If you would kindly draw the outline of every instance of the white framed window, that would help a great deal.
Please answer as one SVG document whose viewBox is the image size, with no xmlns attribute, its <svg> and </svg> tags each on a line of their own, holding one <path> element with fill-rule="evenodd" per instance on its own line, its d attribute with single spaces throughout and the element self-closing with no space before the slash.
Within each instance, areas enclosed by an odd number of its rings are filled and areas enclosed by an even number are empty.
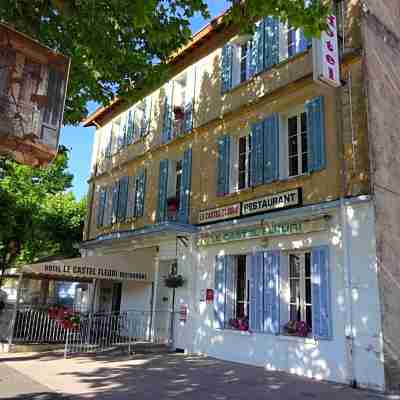
<svg viewBox="0 0 400 400">
<path fill-rule="evenodd" d="M 230 194 L 238 191 L 243 190 L 251 186 L 251 146 L 250 135 L 246 134 L 238 137 L 233 138 L 232 142 L 230 159 L 232 167 L 230 173 Z"/>
<path fill-rule="evenodd" d="M 182 182 L 183 165 L 182 158 L 178 160 L 170 160 L 169 163 L 168 173 L 167 192 L 167 218 L 170 222 L 176 220 L 180 207 L 180 197 Z"/>
<path fill-rule="evenodd" d="M 283 134 L 282 139 L 283 143 L 280 147 L 281 171 L 281 178 L 295 177 L 309 172 L 309 151 L 307 125 L 307 114 L 304 108 L 304 104 L 288 113 L 281 115 L 281 126 Z"/>
<path fill-rule="evenodd" d="M 296 28 L 287 24 L 280 23 L 279 51 L 279 60 L 283 61 L 294 56 L 299 53 L 306 50 L 307 44 L 304 34 L 303 30 L 299 28 Z"/>
<path fill-rule="evenodd" d="M 292 252 L 288 253 L 288 272 L 289 306 L 288 314 L 290 322 L 304 322 L 308 332 L 312 332 L 312 291 L 311 268 L 311 251 L 305 251 L 303 252 Z"/>
<path fill-rule="evenodd" d="M 247 268 L 246 255 L 234 255 L 232 258 L 232 262 L 228 265 L 227 276 L 227 287 L 226 310 L 225 328 L 229 329 L 248 330 L 249 310 L 249 278 Z"/>
</svg>

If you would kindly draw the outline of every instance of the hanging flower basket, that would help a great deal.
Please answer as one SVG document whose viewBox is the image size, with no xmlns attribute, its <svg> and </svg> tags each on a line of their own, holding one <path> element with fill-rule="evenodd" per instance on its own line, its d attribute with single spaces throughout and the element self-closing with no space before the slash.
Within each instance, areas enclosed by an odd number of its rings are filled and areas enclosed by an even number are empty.
<svg viewBox="0 0 400 400">
<path fill-rule="evenodd" d="M 164 283 L 165 281 L 165 286 L 169 288 L 177 288 L 183 286 L 184 282 L 182 275 L 174 275 L 170 274 L 165 278 Z"/>
<path fill-rule="evenodd" d="M 233 329 L 239 330 L 242 331 L 248 331 L 249 329 L 249 322 L 247 317 L 245 318 L 234 318 L 229 320 L 229 326 Z"/>
<path fill-rule="evenodd" d="M 184 112 L 183 107 L 177 106 L 175 106 L 173 112 L 174 110 L 174 114 L 175 120 L 183 120 L 184 116 Z"/>
</svg>

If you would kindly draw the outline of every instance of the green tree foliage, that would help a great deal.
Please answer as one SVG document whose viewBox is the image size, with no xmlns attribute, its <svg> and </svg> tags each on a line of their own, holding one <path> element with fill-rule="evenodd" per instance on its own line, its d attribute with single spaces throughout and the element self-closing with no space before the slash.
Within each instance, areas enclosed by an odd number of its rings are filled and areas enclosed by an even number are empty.
<svg viewBox="0 0 400 400">
<path fill-rule="evenodd" d="M 2 0 L 0 10 L 0 19 L 15 26 L 19 30 L 28 34 L 51 48 L 71 57 L 72 62 L 65 114 L 65 123 L 78 123 L 87 113 L 86 104 L 91 100 L 106 105 L 115 95 L 133 101 L 139 97 L 144 90 L 155 87 L 163 80 L 168 72 L 166 62 L 172 53 L 183 46 L 191 37 L 190 18 L 198 12 L 204 17 L 209 17 L 207 6 L 204 0 Z M 305 8 L 305 0 L 248 0 L 244 1 L 232 0 L 233 7 L 226 17 L 226 23 L 234 23 L 248 28 L 251 18 L 268 15 L 278 16 L 296 26 L 305 26 L 307 34 L 317 34 L 324 25 L 327 8 L 320 5 L 322 0 L 309 0 Z"/>
<path fill-rule="evenodd" d="M 33 168 L 29 166 L 19 164 L 12 160 L 4 158 L 0 159 L 0 270 L 10 267 L 32 262 L 43 257 L 58 255 L 65 257 L 79 256 L 79 252 L 74 246 L 81 240 L 86 206 L 86 200 L 76 201 L 72 193 L 65 191 L 71 187 L 72 177 L 67 171 L 68 161 L 68 152 L 63 147 L 53 162 L 45 168 Z"/>
</svg>

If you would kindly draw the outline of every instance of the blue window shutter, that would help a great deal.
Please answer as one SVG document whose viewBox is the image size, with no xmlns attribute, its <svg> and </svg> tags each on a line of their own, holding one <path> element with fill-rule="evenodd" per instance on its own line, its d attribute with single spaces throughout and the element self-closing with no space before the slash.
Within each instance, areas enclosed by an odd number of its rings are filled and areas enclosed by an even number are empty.
<svg viewBox="0 0 400 400">
<path fill-rule="evenodd" d="M 191 131 L 193 126 L 193 104 L 194 103 L 190 102 L 185 105 L 184 110 L 183 130 L 184 133 L 187 133 Z"/>
<path fill-rule="evenodd" d="M 296 49 L 298 53 L 305 51 L 310 47 L 312 46 L 312 38 L 310 37 L 306 37 L 303 29 L 300 29 L 300 39 L 299 44 L 297 49 Z"/>
<path fill-rule="evenodd" d="M 253 36 L 253 40 L 251 50 L 250 74 L 252 76 L 260 72 L 264 69 L 264 19 L 256 23 L 255 32 Z"/>
<path fill-rule="evenodd" d="M 171 84 L 167 85 L 164 102 L 163 113 L 162 136 L 162 143 L 166 143 L 170 141 L 172 137 L 172 84 L 170 83 Z"/>
<path fill-rule="evenodd" d="M 140 217 L 144 215 L 144 204 L 145 198 L 146 176 L 146 171 L 145 169 L 141 169 L 137 175 L 136 177 L 135 194 L 135 204 L 134 208 L 135 212 L 135 217 Z"/>
<path fill-rule="evenodd" d="M 112 199 L 111 218 L 111 223 L 114 224 L 117 220 L 118 205 L 119 191 L 119 181 L 118 181 L 114 183 L 112 187 Z"/>
<path fill-rule="evenodd" d="M 248 256 L 247 259 L 248 265 L 248 269 L 250 276 L 250 302 L 249 309 L 250 307 L 249 326 L 251 331 L 263 331 L 263 306 L 264 298 L 263 300 L 264 270 L 264 252 L 258 252 Z"/>
<path fill-rule="evenodd" d="M 269 251 L 264 253 L 264 326 L 264 331 L 271 334 L 279 334 L 279 307 L 280 309 L 279 283 L 280 255 L 279 251 Z"/>
<path fill-rule="evenodd" d="M 263 183 L 264 179 L 264 156 L 263 158 L 264 151 L 263 128 L 263 122 L 252 124 L 251 129 L 250 139 L 251 153 L 251 158 L 250 163 L 251 167 L 250 174 L 251 185 L 255 186 Z"/>
<path fill-rule="evenodd" d="M 105 151 L 105 155 L 106 159 L 110 159 L 112 155 L 112 124 L 110 123 L 108 127 L 107 134 L 107 143 Z"/>
<path fill-rule="evenodd" d="M 167 199 L 168 177 L 168 168 L 169 160 L 161 160 L 160 163 L 159 177 L 158 198 L 158 203 L 157 207 L 156 218 L 157 222 L 162 222 L 166 220 L 167 210 Z"/>
<path fill-rule="evenodd" d="M 106 189 L 102 188 L 99 193 L 99 198 L 97 210 L 97 226 L 100 227 L 104 225 L 104 215 L 106 203 Z"/>
<path fill-rule="evenodd" d="M 309 164 L 309 171 L 316 171 L 324 169 L 326 166 L 325 139 L 325 131 L 324 108 L 324 100 L 322 96 L 320 96 L 308 101 L 307 101 L 305 106 L 307 115 L 307 127 Z"/>
<path fill-rule="evenodd" d="M 227 266 L 228 256 L 222 255 L 224 256 L 217 256 L 216 259 L 215 267 L 214 306 L 214 327 L 221 329 L 225 327 L 225 311 L 226 289 L 226 270 Z"/>
<path fill-rule="evenodd" d="M 129 144 L 133 143 L 134 125 L 134 112 L 133 110 L 129 110 L 127 120 L 127 122 L 126 127 L 127 125 L 126 132 L 126 141 L 125 139 L 126 145 L 131 145 Z"/>
<path fill-rule="evenodd" d="M 329 270 L 329 250 L 328 246 L 320 246 L 312 249 L 311 260 L 312 284 L 312 325 L 313 335 L 319 338 L 330 339 L 332 336 L 332 323 L 331 310 L 330 293 Z"/>
<path fill-rule="evenodd" d="M 129 179 L 128 190 L 127 211 L 127 219 L 130 219 L 135 216 L 135 211 L 136 191 L 136 177 L 130 175 Z"/>
<path fill-rule="evenodd" d="M 279 19 L 272 17 L 266 17 L 264 21 L 264 27 L 265 31 L 264 36 L 264 68 L 268 69 L 279 63 Z"/>
<path fill-rule="evenodd" d="M 152 103 L 152 98 L 150 97 L 146 97 L 143 101 L 144 105 L 143 106 L 143 113 L 142 120 L 140 124 L 140 136 L 142 137 L 146 136 L 149 132 L 150 126 L 151 113 Z"/>
<path fill-rule="evenodd" d="M 276 112 L 264 120 L 264 183 L 268 183 L 278 179 L 279 177 L 279 115 Z"/>
<path fill-rule="evenodd" d="M 120 179 L 119 184 L 118 208 L 117 213 L 117 219 L 119 222 L 123 222 L 126 218 L 127 204 L 128 193 L 129 177 L 125 176 Z"/>
<path fill-rule="evenodd" d="M 178 213 L 178 221 L 182 223 L 188 223 L 189 212 L 190 208 L 190 201 L 191 181 L 192 149 L 189 149 L 184 152 L 182 167 L 182 174 L 180 196 L 180 205 Z"/>
<path fill-rule="evenodd" d="M 235 318 L 236 295 L 237 269 L 236 264 L 234 256 L 227 256 L 226 271 L 226 282 L 225 289 L 226 293 L 225 296 L 225 324 L 227 328 L 229 326 L 229 322 L 231 318 Z"/>
<path fill-rule="evenodd" d="M 229 184 L 230 162 L 230 148 L 231 138 L 228 136 L 224 136 L 218 139 L 218 148 L 217 171 L 217 196 L 223 196 L 229 193 Z"/>
<path fill-rule="evenodd" d="M 221 59 L 221 93 L 223 94 L 229 91 L 232 87 L 232 71 L 233 53 L 233 49 L 231 45 L 227 44 L 222 48 Z"/>
</svg>

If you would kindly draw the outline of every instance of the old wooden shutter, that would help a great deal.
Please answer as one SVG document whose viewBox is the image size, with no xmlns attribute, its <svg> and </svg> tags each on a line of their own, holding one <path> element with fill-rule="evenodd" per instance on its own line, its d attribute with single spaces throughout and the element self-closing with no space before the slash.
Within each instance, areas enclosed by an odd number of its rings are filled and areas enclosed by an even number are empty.
<svg viewBox="0 0 400 400">
<path fill-rule="evenodd" d="M 172 137 L 172 102 L 173 90 L 173 86 L 172 82 L 169 82 L 165 90 L 165 95 L 163 111 L 163 115 L 162 136 L 162 143 L 166 143 L 170 141 Z"/>
<path fill-rule="evenodd" d="M 132 219 L 135 215 L 135 211 L 136 191 L 136 177 L 134 176 L 130 176 L 129 179 L 128 189 L 127 210 L 127 219 Z"/>
<path fill-rule="evenodd" d="M 134 129 L 134 110 L 132 109 L 130 109 L 127 114 L 126 131 L 126 137 L 125 139 L 126 145 L 129 145 L 133 143 Z"/>
<path fill-rule="evenodd" d="M 279 62 L 279 20 L 276 18 L 268 16 L 264 21 L 264 30 L 265 28 L 264 37 L 264 68 L 267 69 L 271 68 Z"/>
<path fill-rule="evenodd" d="M 117 213 L 117 219 L 120 223 L 121 222 L 125 221 L 126 217 L 127 207 L 128 192 L 129 180 L 129 176 L 125 176 L 120 179 L 119 184 L 118 208 Z"/>
<path fill-rule="evenodd" d="M 276 112 L 264 120 L 264 157 L 263 161 L 264 165 L 264 183 L 269 183 L 279 178 L 279 116 Z"/>
<path fill-rule="evenodd" d="M 152 98 L 153 97 L 149 96 L 143 100 L 144 104 L 143 111 L 143 115 L 141 123 L 141 130 L 140 134 L 142 137 L 147 135 L 149 133 L 150 129 L 151 114 L 152 108 Z"/>
<path fill-rule="evenodd" d="M 263 126 L 263 122 L 259 122 L 251 125 L 251 129 L 250 138 L 251 149 L 250 176 L 251 185 L 255 186 L 263 183 L 264 179 L 264 149 Z"/>
<path fill-rule="evenodd" d="M 311 257 L 312 287 L 312 325 L 313 335 L 319 338 L 330 339 L 332 336 L 332 320 L 330 294 L 329 269 L 329 250 L 328 246 L 320 246 L 312 249 Z"/>
<path fill-rule="evenodd" d="M 158 199 L 156 217 L 157 222 L 162 222 L 166 220 L 167 212 L 167 200 L 168 178 L 168 164 L 169 164 L 168 160 L 161 160 L 160 163 L 159 173 L 158 192 Z"/>
<path fill-rule="evenodd" d="M 215 282 L 214 291 L 215 289 L 214 298 L 214 327 L 221 329 L 225 327 L 225 309 L 226 287 L 226 270 L 227 266 L 228 256 L 224 255 L 217 255 L 215 263 Z"/>
<path fill-rule="evenodd" d="M 307 115 L 307 135 L 308 139 L 309 171 L 317 171 L 326 168 L 325 141 L 325 132 L 324 109 L 324 98 L 320 96 L 307 101 L 305 106 Z"/>
<path fill-rule="evenodd" d="M 136 178 L 136 186 L 135 207 L 135 215 L 136 217 L 140 217 L 144 215 L 144 204 L 145 198 L 146 176 L 146 171 L 145 169 L 141 169 L 138 174 Z"/>
<path fill-rule="evenodd" d="M 114 183 L 112 187 L 112 198 L 111 217 L 111 223 L 114 224 L 117 220 L 118 207 L 119 189 L 119 181 L 118 181 Z"/>
<path fill-rule="evenodd" d="M 255 32 L 253 36 L 253 41 L 251 49 L 250 77 L 260 72 L 264 69 L 264 21 L 262 20 L 256 23 Z"/>
<path fill-rule="evenodd" d="M 280 255 L 279 251 L 269 251 L 264 253 L 264 316 L 263 320 L 264 324 L 264 331 L 268 333 L 275 334 L 279 333 L 279 311 L 280 307 L 279 288 L 279 277 Z"/>
<path fill-rule="evenodd" d="M 229 186 L 230 164 L 230 148 L 231 138 L 228 136 L 224 136 L 218 139 L 218 148 L 217 171 L 217 195 L 221 196 L 225 195 L 229 193 Z"/>
<path fill-rule="evenodd" d="M 253 254 L 252 254 L 247 257 L 249 275 L 250 277 L 250 302 L 249 309 L 250 307 L 249 326 L 251 331 L 263 331 L 263 306 L 264 298 L 263 294 L 264 278 L 264 252 L 258 252 Z"/>
<path fill-rule="evenodd" d="M 99 193 L 99 197 L 97 209 L 97 225 L 98 227 L 102 227 L 104 224 L 104 216 L 106 201 L 106 190 L 105 188 L 101 188 Z"/>
<path fill-rule="evenodd" d="M 190 200 L 191 182 L 192 160 L 192 149 L 189 149 L 184 152 L 182 167 L 182 176 L 180 194 L 180 204 L 178 218 L 179 222 L 184 223 L 188 223 L 189 212 L 190 208 Z"/>
<path fill-rule="evenodd" d="M 232 71 L 233 53 L 233 49 L 230 44 L 226 44 L 222 49 L 221 56 L 221 69 L 220 73 L 221 77 L 221 93 L 223 94 L 229 91 L 232 87 Z"/>
</svg>

